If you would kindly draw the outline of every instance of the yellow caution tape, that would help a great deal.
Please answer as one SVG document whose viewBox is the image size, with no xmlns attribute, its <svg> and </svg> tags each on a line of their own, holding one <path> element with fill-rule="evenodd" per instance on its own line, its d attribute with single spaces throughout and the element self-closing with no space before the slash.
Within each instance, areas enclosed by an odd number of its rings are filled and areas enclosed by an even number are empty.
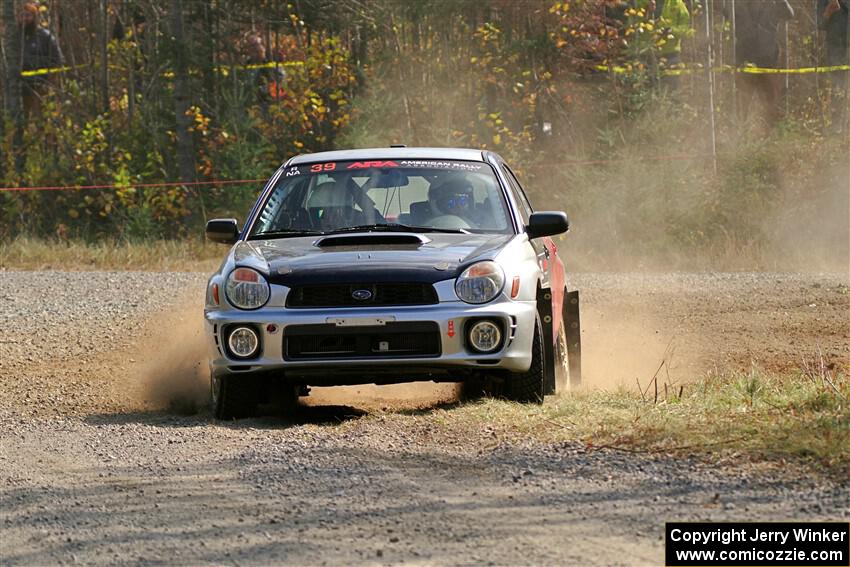
<svg viewBox="0 0 850 567">
<path fill-rule="evenodd" d="M 303 61 L 290 61 L 288 62 L 276 62 L 256 64 L 229 66 L 218 66 L 215 70 L 225 76 L 229 76 L 230 69 L 243 70 L 251 70 L 263 68 L 299 67 L 305 64 Z"/>
<path fill-rule="evenodd" d="M 67 66 L 51 68 L 43 68 L 31 70 L 22 71 L 20 76 L 25 77 L 40 76 L 49 74 L 65 72 L 66 71 L 85 66 L 86 65 L 80 65 L 76 66 Z"/>
<path fill-rule="evenodd" d="M 832 66 L 826 66 L 795 68 L 761 68 L 752 66 L 748 66 L 735 69 L 736 71 L 749 74 L 794 74 L 821 73 L 839 71 L 850 70 L 850 65 L 836 65 Z"/>
<path fill-rule="evenodd" d="M 725 65 L 720 67 L 714 68 L 714 72 L 737 72 L 749 74 L 795 74 L 824 73 L 850 70 L 850 65 L 819 66 L 815 67 L 791 68 L 764 68 L 752 66 L 737 67 Z M 619 74 L 631 72 L 637 69 L 645 69 L 646 65 L 634 66 L 616 66 L 596 65 L 594 69 L 605 72 L 613 72 Z M 675 76 L 689 74 L 705 70 L 700 64 L 694 67 L 690 68 L 680 68 L 664 69 L 658 72 L 662 75 Z"/>
<path fill-rule="evenodd" d="M 646 70 L 647 66 L 640 64 L 641 65 L 627 66 L 610 66 L 600 65 L 594 66 L 595 70 L 606 72 L 613 72 L 617 74 L 629 73 L 638 70 Z M 698 65 L 694 68 L 689 69 L 684 67 L 658 70 L 658 74 L 668 76 L 679 76 L 693 73 L 702 70 L 701 66 Z"/>
<path fill-rule="evenodd" d="M 215 68 L 215 71 L 225 75 L 229 74 L 230 69 L 245 70 L 250 70 L 264 68 L 293 67 L 299 67 L 305 64 L 303 61 L 289 61 L 287 62 L 275 62 L 255 64 L 228 66 L 220 66 Z M 52 68 L 44 68 L 22 71 L 20 76 L 25 77 L 41 76 L 50 74 L 61 73 L 71 70 L 88 66 L 88 64 L 81 64 L 83 65 L 58 67 Z M 170 71 L 161 74 L 166 77 L 173 77 L 174 73 Z M 109 67 L 114 69 L 119 67 L 111 65 Z"/>
<path fill-rule="evenodd" d="M 290 61 L 288 62 L 275 62 L 256 64 L 252 64 L 240 66 L 235 66 L 232 68 L 241 69 L 250 69 L 267 68 L 284 67 L 288 67 L 303 66 L 305 62 L 301 61 Z"/>
<path fill-rule="evenodd" d="M 726 65 L 714 69 L 715 72 L 738 72 L 750 74 L 795 74 L 824 73 L 850 70 L 850 65 L 821 66 L 796 68 L 764 68 L 752 66 L 736 67 Z M 273 62 L 267 63 L 216 67 L 215 71 L 227 76 L 230 69 L 249 70 L 264 68 L 299 67 L 304 65 L 304 61 L 290 61 L 286 62 Z M 87 66 L 85 65 L 69 66 L 22 71 L 21 76 L 26 77 L 39 76 L 65 72 L 70 70 Z M 662 75 L 675 76 L 689 74 L 705 70 L 700 64 L 690 68 L 677 68 L 665 69 L 658 71 Z M 605 72 L 612 72 L 620 74 L 632 72 L 636 69 L 647 68 L 643 66 L 617 66 L 595 65 L 594 69 Z M 162 74 L 166 77 L 173 77 L 174 73 L 170 71 Z"/>
</svg>

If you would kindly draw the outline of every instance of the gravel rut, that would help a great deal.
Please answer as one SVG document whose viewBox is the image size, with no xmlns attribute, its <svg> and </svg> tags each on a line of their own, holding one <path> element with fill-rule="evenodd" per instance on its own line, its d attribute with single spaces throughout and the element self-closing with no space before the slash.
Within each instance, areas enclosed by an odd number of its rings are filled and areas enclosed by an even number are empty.
<svg viewBox="0 0 850 567">
<path fill-rule="evenodd" d="M 65 564 L 356 564 L 465 565 L 662 564 L 664 520 L 846 519 L 850 514 L 850 483 L 728 463 L 709 465 L 693 459 L 587 450 L 581 443 L 496 442 L 487 430 L 463 435 L 435 426 L 454 409 L 451 385 L 317 390 L 292 424 L 272 417 L 224 423 L 213 421 L 206 410 L 185 416 L 205 395 L 197 333 L 204 276 L 200 274 L 0 272 L 0 565 Z M 585 370 L 591 388 L 648 378 L 663 358 L 681 380 L 712 368 L 793 368 L 806 361 L 847 369 L 850 352 L 847 274 L 578 274 L 572 282 L 583 291 Z"/>
</svg>

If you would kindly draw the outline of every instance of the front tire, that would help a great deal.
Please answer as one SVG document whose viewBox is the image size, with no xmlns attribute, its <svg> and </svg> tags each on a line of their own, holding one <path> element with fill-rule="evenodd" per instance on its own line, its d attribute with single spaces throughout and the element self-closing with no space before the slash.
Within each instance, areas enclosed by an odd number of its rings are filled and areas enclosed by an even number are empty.
<svg viewBox="0 0 850 567">
<path fill-rule="evenodd" d="M 252 375 L 216 375 L 214 372 L 211 376 L 211 398 L 213 414 L 217 419 L 226 420 L 245 418 L 254 416 L 257 410 L 258 398 L 257 379 Z"/>
<path fill-rule="evenodd" d="M 465 402 L 468 401 L 477 401 L 486 396 L 485 380 L 479 377 L 474 378 L 469 378 L 460 384 L 458 394 L 460 400 Z"/>
<path fill-rule="evenodd" d="M 544 398 L 545 376 L 545 362 L 542 338 L 543 334 L 542 324 L 538 315 L 535 321 L 535 330 L 532 345 L 532 359 L 530 368 L 526 373 L 514 374 L 509 377 L 505 388 L 506 397 L 510 400 L 522 403 L 542 403 Z"/>
</svg>

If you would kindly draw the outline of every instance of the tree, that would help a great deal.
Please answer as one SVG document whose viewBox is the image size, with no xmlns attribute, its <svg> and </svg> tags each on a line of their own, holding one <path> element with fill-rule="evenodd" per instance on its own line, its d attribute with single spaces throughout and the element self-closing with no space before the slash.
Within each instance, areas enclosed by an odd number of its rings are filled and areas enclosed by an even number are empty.
<svg viewBox="0 0 850 567">
<path fill-rule="evenodd" d="M 189 182 L 195 180 L 194 150 L 192 136 L 190 131 L 191 119 L 189 115 L 190 105 L 190 92 L 187 55 L 188 47 L 184 37 L 183 14 L 182 0 L 172 0 L 171 7 L 171 40 L 174 62 L 174 87 L 173 94 L 176 124 L 177 150 L 178 165 L 180 180 L 184 182 Z"/>
<path fill-rule="evenodd" d="M 5 108 L 6 118 L 13 129 L 14 168 L 17 175 L 23 169 L 22 153 L 19 151 L 23 144 L 23 130 L 24 124 L 22 106 L 21 49 L 20 27 L 17 25 L 14 0 L 3 0 L 3 21 L 5 22 L 3 38 L 4 46 L 3 52 L 5 56 L 4 64 L 5 102 Z"/>
</svg>

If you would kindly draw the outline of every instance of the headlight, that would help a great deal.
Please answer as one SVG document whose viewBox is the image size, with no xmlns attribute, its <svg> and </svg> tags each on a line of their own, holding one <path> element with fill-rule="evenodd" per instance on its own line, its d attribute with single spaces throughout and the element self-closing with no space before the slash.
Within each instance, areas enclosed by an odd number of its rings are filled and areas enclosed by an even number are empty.
<svg viewBox="0 0 850 567">
<path fill-rule="evenodd" d="M 495 298 L 502 291 L 505 279 L 503 271 L 497 263 L 490 261 L 484 261 L 472 265 L 463 272 L 456 280 L 455 289 L 459 298 L 467 303 L 480 304 L 488 302 Z"/>
<path fill-rule="evenodd" d="M 258 272 L 249 268 L 236 268 L 227 277 L 225 289 L 227 298 L 235 307 L 248 310 L 263 307 L 270 297 L 270 288 L 265 278 Z"/>
</svg>

